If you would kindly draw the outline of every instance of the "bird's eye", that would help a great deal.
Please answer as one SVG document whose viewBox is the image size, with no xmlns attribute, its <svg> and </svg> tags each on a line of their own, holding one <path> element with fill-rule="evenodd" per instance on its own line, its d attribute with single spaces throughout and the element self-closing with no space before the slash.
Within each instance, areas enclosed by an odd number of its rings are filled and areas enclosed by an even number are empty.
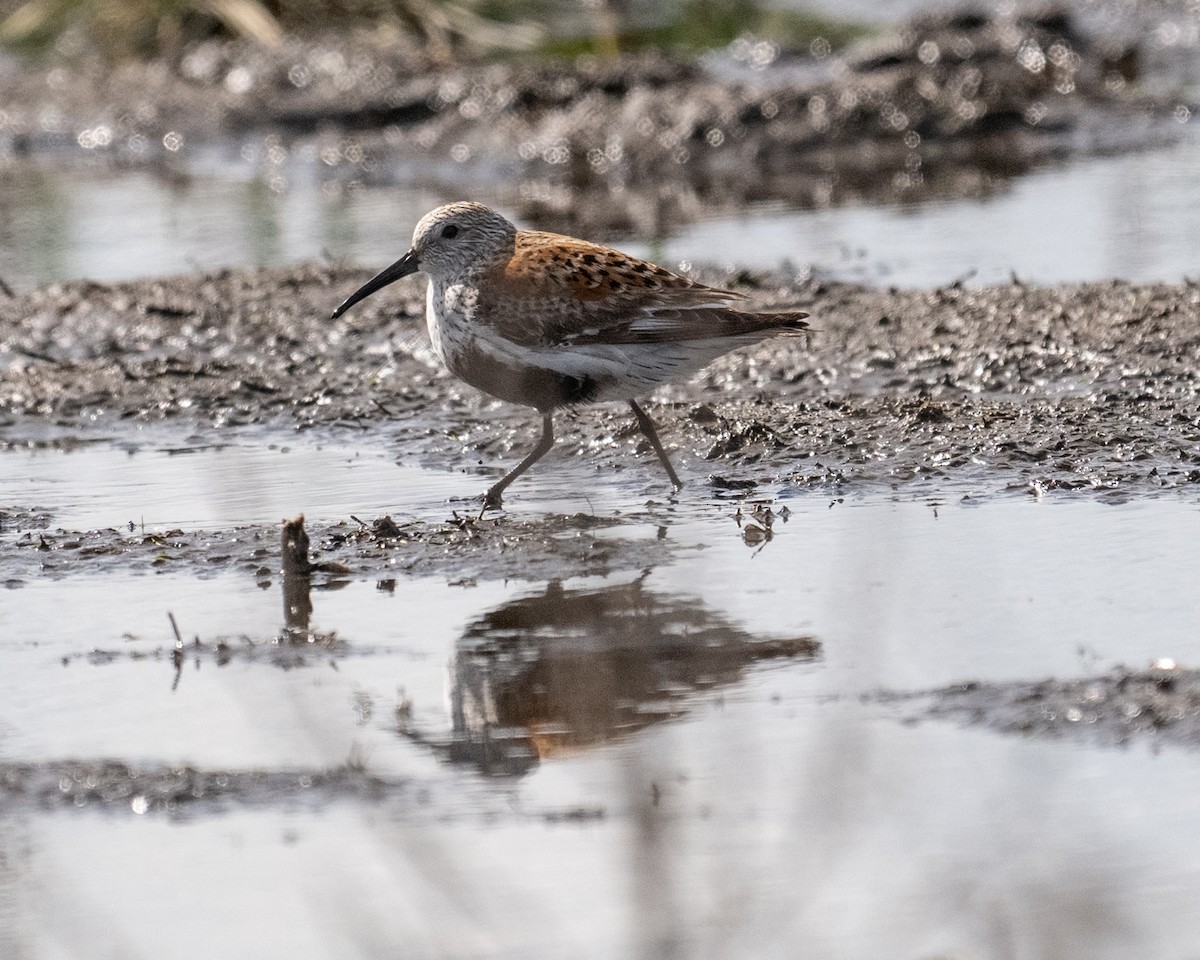
<svg viewBox="0 0 1200 960">
<path fill-rule="evenodd" d="M 459 230 L 458 226 L 453 224 L 445 226 L 441 232 L 441 237 L 447 239 L 453 239 L 458 234 Z"/>
</svg>

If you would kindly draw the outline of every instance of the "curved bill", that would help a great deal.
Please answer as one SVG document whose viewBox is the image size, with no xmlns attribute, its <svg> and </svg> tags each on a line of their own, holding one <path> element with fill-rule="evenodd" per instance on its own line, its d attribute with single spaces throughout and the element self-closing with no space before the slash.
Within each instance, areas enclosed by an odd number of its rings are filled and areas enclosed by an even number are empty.
<svg viewBox="0 0 1200 960">
<path fill-rule="evenodd" d="M 352 306 L 374 293 L 393 282 L 418 271 L 419 267 L 417 255 L 415 250 L 410 250 L 405 256 L 379 273 L 351 295 L 336 308 L 332 315 L 332 319 L 337 319 Z"/>
</svg>

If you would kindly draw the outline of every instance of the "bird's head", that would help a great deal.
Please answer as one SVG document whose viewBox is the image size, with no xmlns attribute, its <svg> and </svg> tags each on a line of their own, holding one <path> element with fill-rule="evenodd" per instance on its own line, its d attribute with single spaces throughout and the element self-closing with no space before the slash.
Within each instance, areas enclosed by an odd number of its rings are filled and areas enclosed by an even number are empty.
<svg viewBox="0 0 1200 960">
<path fill-rule="evenodd" d="M 405 256 L 370 280 L 343 302 L 333 313 L 334 320 L 355 304 L 388 284 L 418 271 L 423 272 L 435 280 L 453 277 L 463 273 L 473 264 L 490 259 L 506 247 L 511 247 L 517 228 L 502 216 L 484 205 L 473 202 L 456 202 L 438 208 L 425 215 L 418 223 L 414 231 L 411 248 Z"/>
</svg>

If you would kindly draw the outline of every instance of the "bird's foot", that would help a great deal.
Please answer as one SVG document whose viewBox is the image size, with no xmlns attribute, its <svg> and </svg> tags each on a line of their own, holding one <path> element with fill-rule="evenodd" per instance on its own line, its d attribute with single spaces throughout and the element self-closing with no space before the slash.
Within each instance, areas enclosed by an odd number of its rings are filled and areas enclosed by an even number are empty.
<svg viewBox="0 0 1200 960">
<path fill-rule="evenodd" d="M 493 487 L 486 492 L 483 496 L 483 503 L 478 518 L 482 519 L 486 512 L 490 509 L 498 510 L 502 508 L 502 496 L 501 491 Z"/>
</svg>

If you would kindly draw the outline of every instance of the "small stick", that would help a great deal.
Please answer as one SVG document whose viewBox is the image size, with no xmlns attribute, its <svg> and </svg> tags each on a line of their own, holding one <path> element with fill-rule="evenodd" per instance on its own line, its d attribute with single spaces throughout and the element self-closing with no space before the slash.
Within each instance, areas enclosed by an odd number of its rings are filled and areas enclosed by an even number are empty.
<svg viewBox="0 0 1200 960">
<path fill-rule="evenodd" d="M 172 663 L 175 671 L 171 689 L 173 693 L 177 689 L 181 679 L 184 656 L 183 651 L 183 640 L 172 611 L 167 613 L 176 639 L 176 643 L 171 655 Z"/>
</svg>

